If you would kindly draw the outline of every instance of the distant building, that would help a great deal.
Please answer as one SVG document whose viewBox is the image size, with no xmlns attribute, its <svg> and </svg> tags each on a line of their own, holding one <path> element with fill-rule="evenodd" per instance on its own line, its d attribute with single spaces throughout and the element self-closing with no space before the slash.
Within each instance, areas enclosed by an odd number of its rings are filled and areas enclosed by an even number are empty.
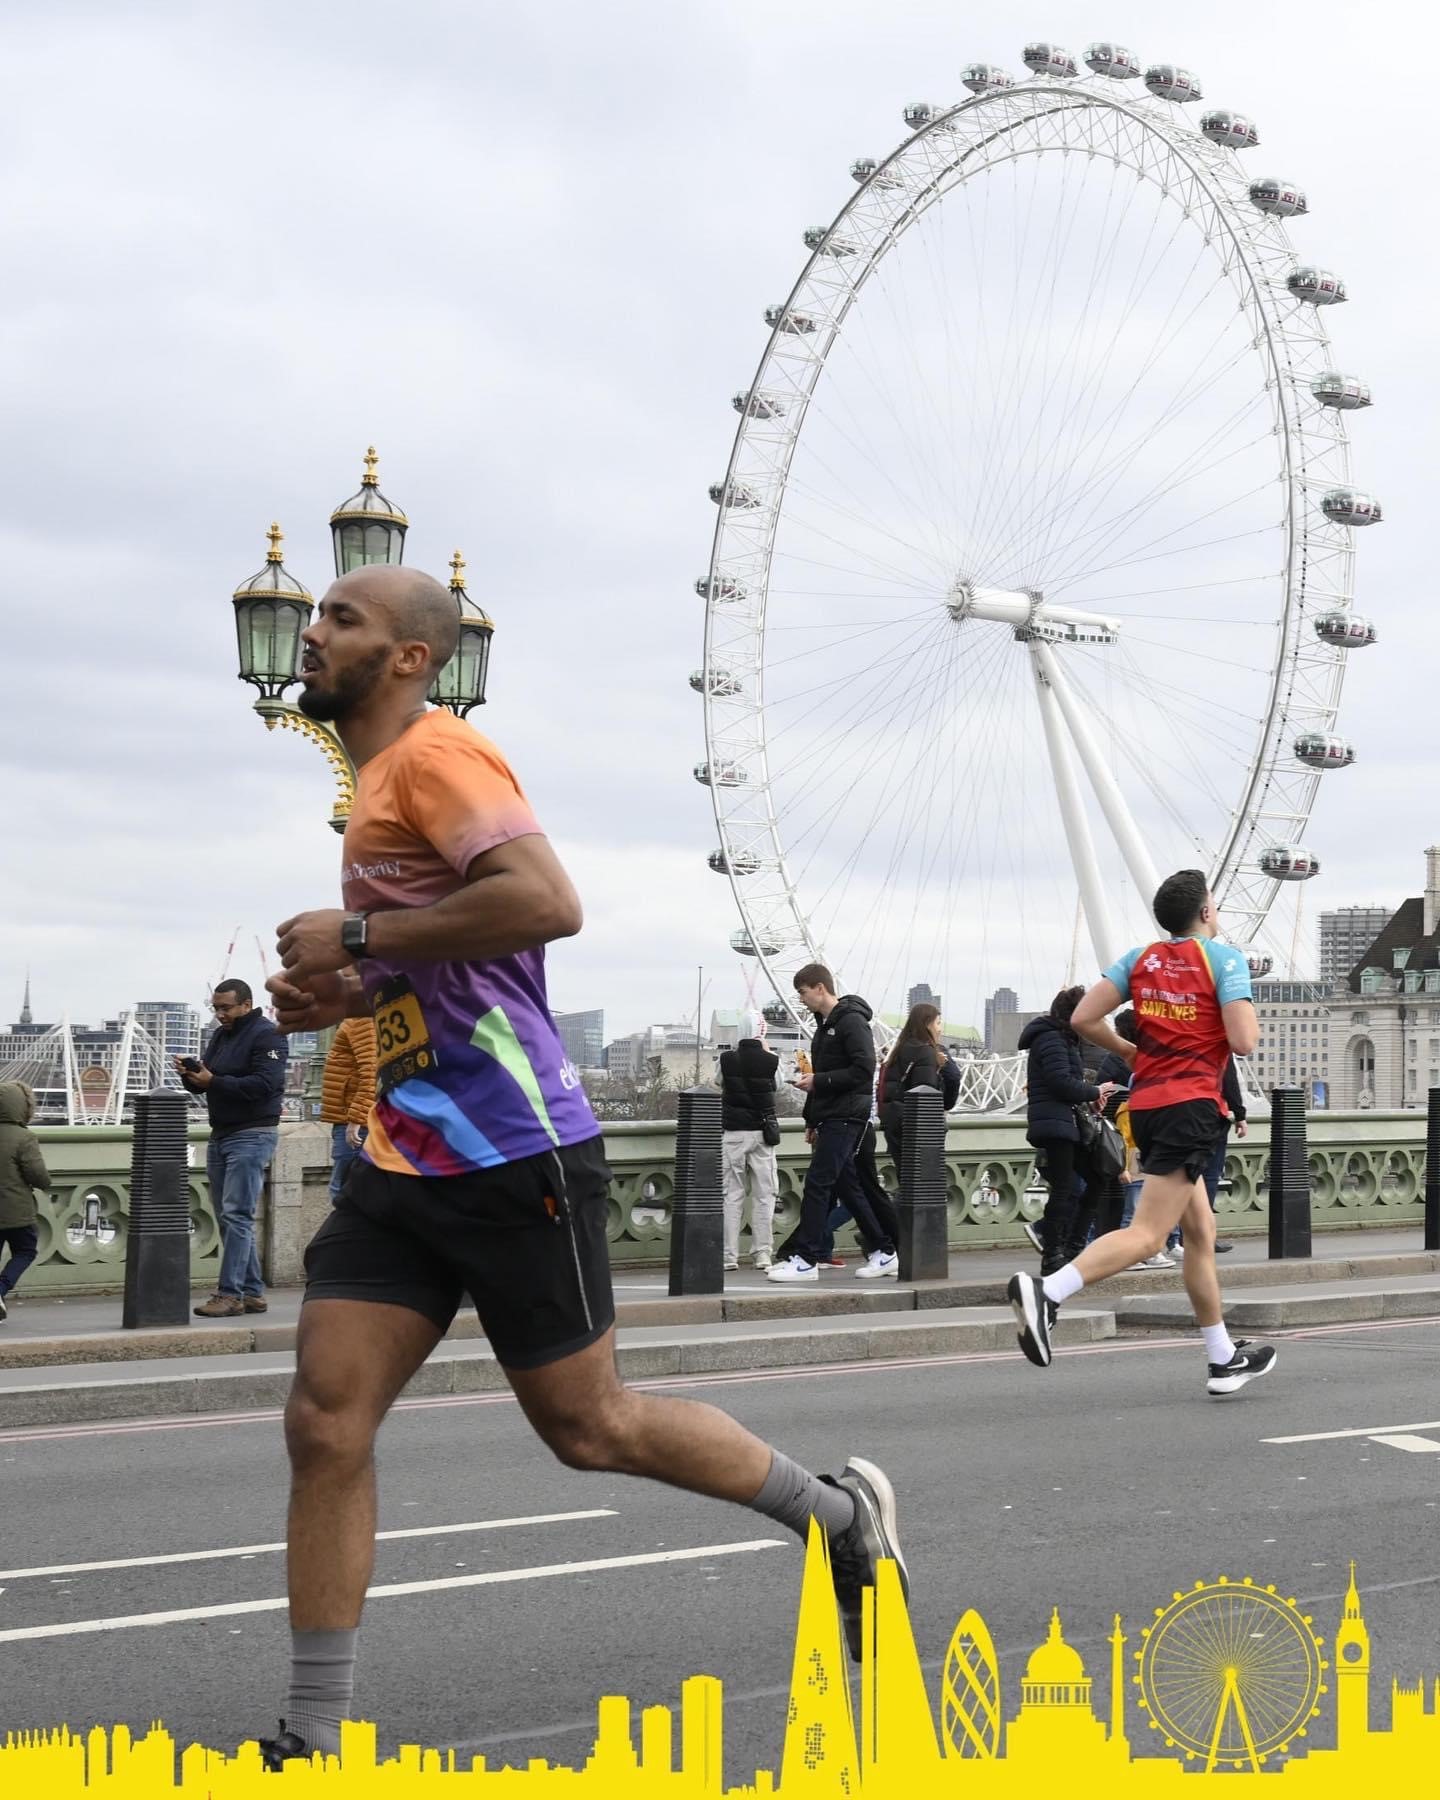
<svg viewBox="0 0 1440 1800">
<path fill-rule="evenodd" d="M 1015 990 L 1001 986 L 985 1001 L 984 1010 L 983 1044 L 987 1051 L 999 1050 L 995 1040 L 994 1020 L 998 1014 L 1019 1014 L 1019 999 Z"/>
<path fill-rule="evenodd" d="M 199 1056 L 202 1039 L 202 1024 L 199 1011 L 182 1001 L 149 1001 L 136 1003 L 134 1014 L 137 1025 L 144 1029 L 160 1050 L 163 1060 L 163 1085 L 180 1088 L 180 1079 L 171 1059 L 178 1056 Z"/>
<path fill-rule="evenodd" d="M 1250 1069 L 1258 1085 L 1267 1092 L 1275 1086 L 1299 1086 L 1305 1090 L 1307 1106 L 1321 1108 L 1335 1104 L 1330 1091 L 1329 1044 L 1330 988 L 1323 982 L 1261 979 L 1253 982 L 1253 997 L 1259 1025 L 1259 1040 L 1255 1054 L 1250 1059 Z"/>
<path fill-rule="evenodd" d="M 580 1070 L 597 1070 L 605 1068 L 604 1009 L 587 1011 L 555 1014 L 555 1023 L 567 1056 Z"/>
<path fill-rule="evenodd" d="M 907 1012 L 920 1004 L 933 1004 L 943 1015 L 942 997 L 933 991 L 928 983 L 920 982 L 910 988 L 906 1002 Z"/>
<path fill-rule="evenodd" d="M 1393 917 L 1393 908 L 1373 906 L 1352 906 L 1321 912 L 1319 928 L 1319 980 L 1330 987 L 1344 982 Z"/>
<path fill-rule="evenodd" d="M 1328 1040 L 1332 1089 L 1331 1105 L 1340 1108 L 1371 1107 L 1393 1109 L 1424 1107 L 1428 1088 L 1440 1086 L 1440 846 L 1426 851 L 1426 886 L 1422 895 L 1406 899 L 1360 956 L 1344 981 L 1332 993 Z"/>
</svg>

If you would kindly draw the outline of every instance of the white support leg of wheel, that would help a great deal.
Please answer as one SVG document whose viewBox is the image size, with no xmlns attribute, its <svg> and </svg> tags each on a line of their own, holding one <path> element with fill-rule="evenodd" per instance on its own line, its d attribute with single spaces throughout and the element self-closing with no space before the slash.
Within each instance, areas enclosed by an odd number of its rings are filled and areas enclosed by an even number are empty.
<svg viewBox="0 0 1440 1800">
<path fill-rule="evenodd" d="M 1146 912 L 1161 881 L 1113 774 L 1105 762 L 1098 745 L 1074 693 L 1060 669 L 1055 652 L 1049 644 L 1035 640 L 1031 646 L 1033 656 L 1052 689 L 1101 808 Z"/>
<path fill-rule="evenodd" d="M 1077 878 L 1092 945 L 1101 971 L 1111 965 L 1118 953 L 1117 942 L 1065 728 L 1052 685 L 1037 656 L 1040 644 L 1030 643 L 1036 692 L 1066 837 Z"/>
</svg>

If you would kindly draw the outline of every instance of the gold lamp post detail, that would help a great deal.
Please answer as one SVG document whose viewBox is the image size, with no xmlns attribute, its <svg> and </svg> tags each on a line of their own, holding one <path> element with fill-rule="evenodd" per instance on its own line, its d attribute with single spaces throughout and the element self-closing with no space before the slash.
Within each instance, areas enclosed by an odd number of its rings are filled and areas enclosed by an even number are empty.
<svg viewBox="0 0 1440 1800">
<path fill-rule="evenodd" d="M 336 507 L 330 520 L 337 577 L 372 563 L 401 564 L 408 523 L 407 515 L 381 492 L 378 483 L 378 456 L 372 444 L 364 455 L 365 471 L 359 491 Z"/>
</svg>

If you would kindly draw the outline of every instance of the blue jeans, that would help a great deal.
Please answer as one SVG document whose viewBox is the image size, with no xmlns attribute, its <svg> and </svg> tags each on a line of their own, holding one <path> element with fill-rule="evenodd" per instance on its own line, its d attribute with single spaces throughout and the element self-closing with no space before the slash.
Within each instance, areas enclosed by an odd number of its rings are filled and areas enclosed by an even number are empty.
<svg viewBox="0 0 1440 1800">
<path fill-rule="evenodd" d="M 347 1128 L 346 1124 L 334 1124 L 332 1128 L 331 1152 L 332 1156 L 332 1170 L 329 1188 L 331 1204 L 335 1204 L 344 1186 L 351 1167 L 359 1154 L 359 1148 L 350 1146 L 346 1139 Z M 360 1135 L 363 1144 L 365 1133 L 363 1126 Z"/>
<path fill-rule="evenodd" d="M 262 1297 L 263 1283 L 255 1236 L 255 1215 L 266 1172 L 278 1144 L 277 1127 L 243 1128 L 216 1141 L 213 1137 L 207 1148 L 207 1172 L 213 1204 L 220 1227 L 222 1250 L 217 1292 L 234 1297 Z"/>
<path fill-rule="evenodd" d="M 1121 1229 L 1127 1228 L 1133 1221 L 1135 1212 L 1143 1185 L 1142 1180 L 1124 1182 L 1124 1196 L 1121 1223 Z"/>
</svg>

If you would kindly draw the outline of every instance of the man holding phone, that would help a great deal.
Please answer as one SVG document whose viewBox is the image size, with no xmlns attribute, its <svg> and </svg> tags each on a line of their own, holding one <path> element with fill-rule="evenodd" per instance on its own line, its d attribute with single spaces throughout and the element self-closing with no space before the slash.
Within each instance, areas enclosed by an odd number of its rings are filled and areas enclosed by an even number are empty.
<svg viewBox="0 0 1440 1800">
<path fill-rule="evenodd" d="M 201 1058 L 177 1057 L 173 1060 L 186 1091 L 204 1095 L 212 1133 L 207 1151 L 207 1175 L 221 1238 L 221 1266 L 216 1292 L 193 1310 L 200 1318 L 226 1318 L 267 1311 L 255 1233 L 255 1215 L 266 1171 L 276 1151 L 288 1056 L 288 1041 L 262 1011 L 255 1009 L 250 985 L 238 979 L 223 981 L 212 993 L 212 1008 L 218 1024 Z"/>
</svg>

